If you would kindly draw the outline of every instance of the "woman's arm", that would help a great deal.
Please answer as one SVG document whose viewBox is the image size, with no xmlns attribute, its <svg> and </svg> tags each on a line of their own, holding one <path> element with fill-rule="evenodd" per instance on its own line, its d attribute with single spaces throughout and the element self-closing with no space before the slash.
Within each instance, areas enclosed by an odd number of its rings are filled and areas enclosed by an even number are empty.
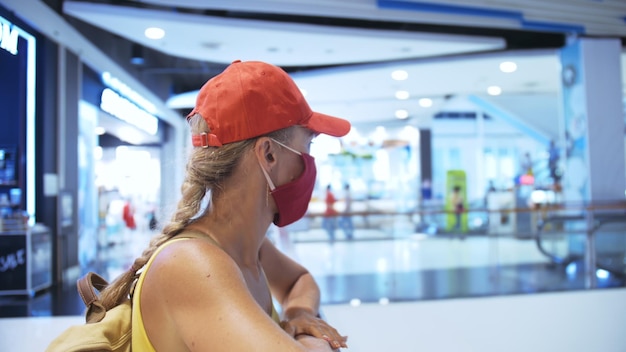
<svg viewBox="0 0 626 352">
<path fill-rule="evenodd" d="M 148 337 L 156 350 L 227 351 L 306 351 L 327 352 L 332 350 L 329 345 L 294 339 L 277 325 L 251 294 L 241 271 L 234 261 L 226 253 L 216 246 L 205 241 L 192 239 L 172 244 L 159 254 L 146 274 L 141 294 L 141 312 Z"/>
<path fill-rule="evenodd" d="M 338 331 L 319 317 L 320 293 L 319 288 L 311 274 L 302 266 L 277 249 L 269 240 L 265 239 L 260 252 L 260 257 L 263 268 L 270 285 L 273 296 L 281 303 L 283 319 L 281 323 L 286 332 L 293 336 L 308 335 L 326 340 L 334 348 L 347 347 L 346 343 L 347 337 L 340 335 Z"/>
</svg>

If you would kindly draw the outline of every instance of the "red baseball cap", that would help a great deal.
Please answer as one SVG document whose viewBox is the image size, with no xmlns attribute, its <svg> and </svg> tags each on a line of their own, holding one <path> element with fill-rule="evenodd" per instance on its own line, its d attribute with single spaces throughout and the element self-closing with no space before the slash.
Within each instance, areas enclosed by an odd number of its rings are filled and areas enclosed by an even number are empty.
<svg viewBox="0 0 626 352">
<path fill-rule="evenodd" d="M 193 146 L 218 146 L 259 136 L 288 127 L 297 125 L 305 127 L 315 132 L 340 137 L 346 135 L 351 127 L 350 123 L 346 120 L 312 111 L 296 84 L 283 69 L 267 63 L 256 61 L 243 61 L 236 60 L 221 73 L 207 81 L 200 90 L 194 108 L 187 118 L 199 113 L 205 120 L 210 130 L 209 134 L 192 135 Z"/>
</svg>

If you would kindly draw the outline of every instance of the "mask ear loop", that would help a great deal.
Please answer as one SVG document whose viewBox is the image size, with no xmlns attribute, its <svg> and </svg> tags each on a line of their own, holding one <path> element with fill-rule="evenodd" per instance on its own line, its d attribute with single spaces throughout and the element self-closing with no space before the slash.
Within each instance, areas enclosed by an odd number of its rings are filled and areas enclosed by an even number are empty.
<svg viewBox="0 0 626 352">
<path fill-rule="evenodd" d="M 259 164 L 268 184 L 268 186 L 270 190 L 270 192 L 274 190 L 276 188 L 268 173 L 263 167 L 259 160 Z M 302 155 L 302 153 L 278 141 L 272 138 L 269 138 L 281 146 L 299 155 Z M 269 206 L 269 202 L 268 195 L 269 192 L 266 192 L 266 206 Z"/>
<path fill-rule="evenodd" d="M 265 177 L 267 182 L 271 192 L 272 191 L 275 189 L 275 186 L 272 181 L 267 172 L 260 164 L 260 161 L 259 164 Z"/>
<path fill-rule="evenodd" d="M 266 179 L 268 186 L 269 190 L 270 191 L 266 192 L 266 207 L 270 206 L 269 205 L 269 193 L 275 189 L 275 186 L 272 181 L 267 172 L 263 167 L 259 161 L 259 166 L 260 166 L 263 173 Z"/>
<path fill-rule="evenodd" d="M 302 155 L 302 153 L 280 142 L 272 138 L 269 139 L 271 139 L 278 144 L 283 147 L 299 155 Z"/>
</svg>

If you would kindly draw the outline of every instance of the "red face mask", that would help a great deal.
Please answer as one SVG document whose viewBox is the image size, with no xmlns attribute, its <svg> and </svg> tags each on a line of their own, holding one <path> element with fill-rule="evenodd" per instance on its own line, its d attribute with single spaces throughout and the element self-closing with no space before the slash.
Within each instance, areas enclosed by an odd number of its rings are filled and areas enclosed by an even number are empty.
<svg viewBox="0 0 626 352">
<path fill-rule="evenodd" d="M 302 218 L 306 214 L 315 184 L 316 174 L 316 168 L 314 159 L 310 154 L 302 153 L 274 140 L 277 143 L 289 150 L 301 156 L 304 166 L 303 172 L 297 179 L 282 185 L 275 187 L 266 170 L 262 168 L 264 174 L 270 188 L 271 194 L 277 207 L 277 213 L 274 217 L 273 223 L 280 227 L 289 225 Z"/>
</svg>

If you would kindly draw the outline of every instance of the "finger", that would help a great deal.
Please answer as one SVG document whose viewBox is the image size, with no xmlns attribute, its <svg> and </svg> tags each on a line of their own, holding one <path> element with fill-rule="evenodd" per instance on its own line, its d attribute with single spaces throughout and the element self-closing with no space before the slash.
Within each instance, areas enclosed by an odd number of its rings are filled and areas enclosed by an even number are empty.
<svg viewBox="0 0 626 352">
<path fill-rule="evenodd" d="M 337 348 L 341 347 L 344 348 L 348 348 L 347 343 L 347 336 L 339 336 L 337 340 L 336 338 L 334 341 L 336 344 Z"/>
<path fill-rule="evenodd" d="M 344 348 L 348 348 L 347 342 L 348 338 L 348 336 L 341 336 L 341 346 Z"/>
<path fill-rule="evenodd" d="M 321 336 L 322 338 L 328 342 L 331 347 L 333 346 L 333 339 L 327 335 L 325 335 L 325 334 Z"/>
<path fill-rule="evenodd" d="M 294 335 L 303 334 L 307 334 L 319 338 L 321 338 L 328 342 L 330 346 L 334 349 L 341 347 L 347 347 L 346 342 L 346 337 L 340 335 L 338 331 L 333 327 L 326 322 L 320 319 L 321 320 L 317 320 L 312 324 L 307 326 L 303 326 L 296 324 L 289 324 L 294 326 L 295 331 Z"/>
<path fill-rule="evenodd" d="M 337 333 L 336 335 L 331 335 L 332 337 L 332 341 L 334 342 L 333 346 L 341 347 L 345 348 L 349 347 L 347 345 L 347 336 L 342 336 Z"/>
<path fill-rule="evenodd" d="M 343 336 L 341 336 L 337 337 L 339 338 L 333 337 L 331 337 L 325 334 L 320 338 L 322 338 L 328 342 L 330 346 L 334 349 L 342 348 L 348 348 L 347 343 L 346 345 L 347 337 Z"/>
</svg>

